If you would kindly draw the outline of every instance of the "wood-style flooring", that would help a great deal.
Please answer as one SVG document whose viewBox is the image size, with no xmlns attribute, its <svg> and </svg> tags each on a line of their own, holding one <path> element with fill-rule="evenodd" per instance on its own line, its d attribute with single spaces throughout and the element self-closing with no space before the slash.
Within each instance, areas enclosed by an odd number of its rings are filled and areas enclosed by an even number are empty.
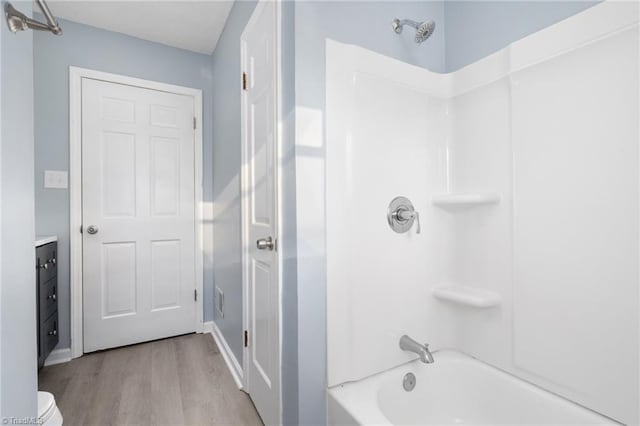
<svg viewBox="0 0 640 426">
<path fill-rule="evenodd" d="M 53 393 L 64 420 L 64 426 L 79 425 L 263 425 L 248 395 L 238 389 L 215 343 L 210 334 L 192 334 L 84 355 L 68 363 L 45 367 L 39 372 L 39 389 Z"/>
</svg>

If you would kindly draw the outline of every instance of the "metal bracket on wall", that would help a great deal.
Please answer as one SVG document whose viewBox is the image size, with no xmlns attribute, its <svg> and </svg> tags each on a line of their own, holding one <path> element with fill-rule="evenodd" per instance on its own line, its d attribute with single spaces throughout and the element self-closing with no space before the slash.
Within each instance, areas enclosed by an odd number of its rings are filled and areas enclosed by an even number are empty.
<svg viewBox="0 0 640 426">
<path fill-rule="evenodd" d="M 9 30 L 14 33 L 29 29 L 43 31 L 49 31 L 56 35 L 62 35 L 62 30 L 57 21 L 46 4 L 44 0 L 35 0 L 47 21 L 47 23 L 42 23 L 27 16 L 23 13 L 17 10 L 11 3 L 7 2 L 5 3 L 4 8 L 5 16 Z"/>
</svg>

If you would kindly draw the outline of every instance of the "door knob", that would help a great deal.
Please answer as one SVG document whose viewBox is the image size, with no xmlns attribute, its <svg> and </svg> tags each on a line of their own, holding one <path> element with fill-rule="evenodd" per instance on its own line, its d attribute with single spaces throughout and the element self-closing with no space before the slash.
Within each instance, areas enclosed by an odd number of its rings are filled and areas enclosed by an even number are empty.
<svg viewBox="0 0 640 426">
<path fill-rule="evenodd" d="M 87 233 L 93 235 L 98 233 L 98 227 L 94 225 L 91 225 L 87 227 Z"/>
<path fill-rule="evenodd" d="M 275 246 L 275 242 L 273 241 L 272 237 L 268 237 L 266 238 L 262 238 L 257 240 L 256 245 L 259 250 L 274 250 Z"/>
</svg>

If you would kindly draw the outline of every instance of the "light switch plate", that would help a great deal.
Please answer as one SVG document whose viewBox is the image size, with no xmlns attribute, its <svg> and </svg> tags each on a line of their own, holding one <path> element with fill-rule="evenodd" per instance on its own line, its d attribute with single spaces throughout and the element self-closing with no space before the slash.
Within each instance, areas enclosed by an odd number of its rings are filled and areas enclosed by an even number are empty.
<svg viewBox="0 0 640 426">
<path fill-rule="evenodd" d="M 68 189 L 68 171 L 45 170 L 44 175 L 44 188 L 61 189 Z"/>
</svg>

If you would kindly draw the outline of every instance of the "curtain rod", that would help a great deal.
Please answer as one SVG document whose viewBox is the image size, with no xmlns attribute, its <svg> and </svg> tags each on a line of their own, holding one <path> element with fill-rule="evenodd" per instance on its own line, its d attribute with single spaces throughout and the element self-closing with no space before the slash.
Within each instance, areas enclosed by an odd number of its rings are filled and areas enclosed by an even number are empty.
<svg viewBox="0 0 640 426">
<path fill-rule="evenodd" d="M 49 31 L 57 35 L 62 35 L 62 30 L 57 21 L 46 4 L 44 0 L 36 0 L 36 1 L 47 21 L 47 23 L 43 23 L 28 17 L 20 11 L 16 10 L 12 4 L 6 1 L 4 8 L 5 16 L 10 31 L 14 33 L 29 29 L 43 31 Z"/>
</svg>

